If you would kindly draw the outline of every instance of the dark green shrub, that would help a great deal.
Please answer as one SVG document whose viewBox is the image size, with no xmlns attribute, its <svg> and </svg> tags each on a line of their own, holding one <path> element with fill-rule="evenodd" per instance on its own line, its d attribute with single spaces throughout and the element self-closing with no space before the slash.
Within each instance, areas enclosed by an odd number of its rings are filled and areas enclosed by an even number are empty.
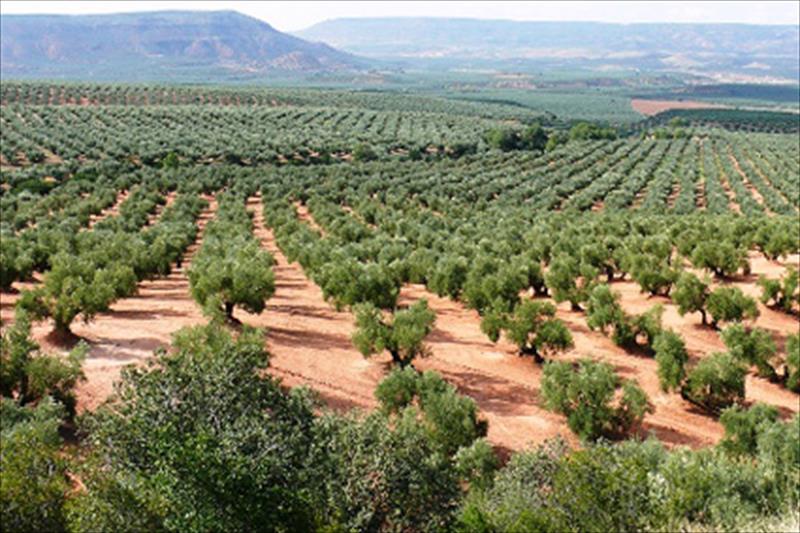
<svg viewBox="0 0 800 533">
<path fill-rule="evenodd" d="M 58 431 L 64 413 L 62 407 L 47 397 L 34 407 L 23 407 L 13 400 L 5 397 L 0 399 L 0 519 L 6 531 L 41 531 L 54 532 L 67 531 L 63 509 L 69 487 L 66 475 L 67 462 L 61 452 L 62 440 Z"/>
<path fill-rule="evenodd" d="M 719 445 L 727 452 L 736 455 L 756 455 L 758 451 L 758 440 L 761 433 L 778 420 L 779 412 L 775 406 L 757 403 L 747 409 L 737 406 L 730 407 L 722 411 L 720 422 L 725 429 L 725 435 Z"/>
</svg>

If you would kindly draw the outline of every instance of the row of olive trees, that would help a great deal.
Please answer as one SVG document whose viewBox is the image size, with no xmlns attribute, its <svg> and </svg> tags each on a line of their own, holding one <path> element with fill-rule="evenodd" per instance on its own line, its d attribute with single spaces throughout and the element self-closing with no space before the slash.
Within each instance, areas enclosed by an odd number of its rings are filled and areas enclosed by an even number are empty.
<svg viewBox="0 0 800 533">
<path fill-rule="evenodd" d="M 196 236 L 196 220 L 205 202 L 192 193 L 181 196 L 164 211 L 157 224 L 140 231 L 101 229 L 80 233 L 75 240 L 75 249 L 57 252 L 50 260 L 51 268 L 45 274 L 42 284 L 23 293 L 17 305 L 36 319 L 53 318 L 56 331 L 68 335 L 72 322 L 80 315 L 87 322 L 98 313 L 107 310 L 115 300 L 135 293 L 138 280 L 169 273 L 172 263 L 177 262 Z"/>
<path fill-rule="evenodd" d="M 234 321 L 233 311 L 237 306 L 257 315 L 264 310 L 267 300 L 274 294 L 275 282 L 273 270 L 274 260 L 253 235 L 253 214 L 245 208 L 245 196 L 236 192 L 228 192 L 218 195 L 218 207 L 215 219 L 208 224 L 204 231 L 202 244 L 194 257 L 188 272 L 191 294 L 206 313 L 214 315 L 222 312 L 227 320 Z"/>
</svg>

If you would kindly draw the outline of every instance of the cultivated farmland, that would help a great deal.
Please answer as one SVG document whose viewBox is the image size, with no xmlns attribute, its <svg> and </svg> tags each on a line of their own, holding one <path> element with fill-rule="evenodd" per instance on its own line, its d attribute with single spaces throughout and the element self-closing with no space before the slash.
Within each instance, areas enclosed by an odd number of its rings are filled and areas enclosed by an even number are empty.
<svg viewBox="0 0 800 533">
<path fill-rule="evenodd" d="M 692 110 L 691 119 L 644 122 L 633 134 L 590 123 L 549 124 L 545 116 L 497 103 L 343 92 L 4 83 L 0 95 L 2 198 L 0 276 L 4 330 L 29 320 L 32 340 L 58 355 L 85 344 L 84 381 L 76 382 L 75 405 L 78 413 L 94 411 L 115 393 L 115 382 L 143 367 L 184 327 L 215 323 L 250 343 L 251 327 L 264 328 L 269 372 L 285 386 L 309 386 L 324 407 L 340 413 L 386 409 L 386 397 L 374 394 L 395 367 L 434 371 L 458 393 L 472 400 L 487 442 L 506 456 L 561 435 L 572 448 L 598 440 L 653 436 L 667 447 L 708 448 L 726 438 L 725 411 L 764 403 L 781 425 L 798 413 L 800 282 L 800 152 L 796 134 L 719 127 L 720 115 Z M 571 380 L 609 384 L 603 422 L 582 420 Z M 198 344 L 178 335 L 174 349 Z"/>
</svg>

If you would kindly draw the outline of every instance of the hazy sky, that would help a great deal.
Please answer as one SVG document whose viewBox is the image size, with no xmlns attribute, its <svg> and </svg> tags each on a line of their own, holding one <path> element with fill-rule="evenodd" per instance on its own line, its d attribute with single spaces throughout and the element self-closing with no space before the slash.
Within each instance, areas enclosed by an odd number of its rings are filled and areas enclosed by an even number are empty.
<svg viewBox="0 0 800 533">
<path fill-rule="evenodd" d="M 374 2 L 334 1 L 312 2 L 250 1 L 108 1 L 29 1 L 1 0 L 0 13 L 38 13 L 89 14 L 171 9 L 196 10 L 232 9 L 262 19 L 281 31 L 296 31 L 327 19 L 346 17 L 425 16 L 483 18 L 522 20 L 571 20 L 615 22 L 729 22 L 761 24 L 800 24 L 800 1 L 744 1 L 736 2 L 708 1 L 660 1 L 586 2 L 582 1 L 502 2 L 471 1 L 467 2 L 422 2 L 378 1 Z"/>
</svg>

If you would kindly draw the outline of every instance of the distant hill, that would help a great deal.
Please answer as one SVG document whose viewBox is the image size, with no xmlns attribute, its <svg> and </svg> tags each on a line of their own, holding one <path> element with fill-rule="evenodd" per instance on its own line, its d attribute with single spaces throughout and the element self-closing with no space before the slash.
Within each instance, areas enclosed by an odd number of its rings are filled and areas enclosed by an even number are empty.
<svg viewBox="0 0 800 533">
<path fill-rule="evenodd" d="M 599 70 L 620 67 L 705 73 L 735 73 L 741 77 L 797 79 L 800 61 L 800 29 L 796 26 L 724 24 L 619 24 L 584 22 L 528 22 L 448 18 L 361 18 L 357 19 L 338 19 L 322 22 L 295 34 L 306 39 L 324 42 L 355 54 L 388 59 L 526 60 L 531 63 L 595 65 Z"/>
<path fill-rule="evenodd" d="M 277 31 L 265 22 L 231 11 L 200 12 L 186 11 L 165 11 L 124 14 L 77 16 L 55 15 L 3 15 L 0 19 L 0 72 L 4 78 L 62 78 L 139 80 L 150 79 L 235 78 L 276 74 L 344 71 L 364 66 L 364 61 L 320 43 L 314 43 Z"/>
</svg>

